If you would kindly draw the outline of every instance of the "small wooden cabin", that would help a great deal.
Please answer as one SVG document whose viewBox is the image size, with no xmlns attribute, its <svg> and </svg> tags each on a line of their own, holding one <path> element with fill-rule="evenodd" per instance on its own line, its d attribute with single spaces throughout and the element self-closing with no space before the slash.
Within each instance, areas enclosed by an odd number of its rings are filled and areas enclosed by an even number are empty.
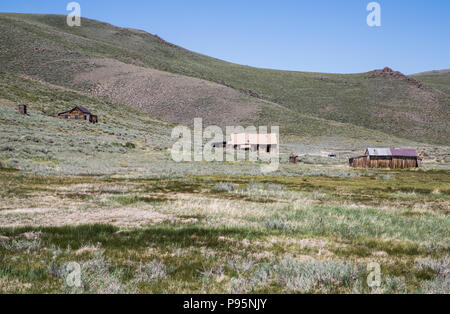
<svg viewBox="0 0 450 314">
<path fill-rule="evenodd" d="M 98 123 L 98 117 L 95 115 L 91 114 L 89 110 L 81 106 L 77 106 L 72 109 L 64 112 L 61 112 L 56 115 L 57 117 L 62 119 L 79 120 L 86 120 L 92 123 Z"/>
<path fill-rule="evenodd" d="M 350 158 L 349 161 L 350 166 L 356 168 L 388 168 L 397 169 L 412 168 L 416 168 L 420 166 L 420 161 L 417 153 L 415 149 L 408 149 L 386 148 L 368 148 L 364 155 Z"/>
</svg>

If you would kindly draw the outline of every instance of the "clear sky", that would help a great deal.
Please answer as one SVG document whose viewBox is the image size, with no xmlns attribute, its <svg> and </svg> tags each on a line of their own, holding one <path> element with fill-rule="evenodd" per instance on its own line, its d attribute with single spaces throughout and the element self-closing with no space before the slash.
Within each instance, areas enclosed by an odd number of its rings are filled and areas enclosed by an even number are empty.
<svg viewBox="0 0 450 314">
<path fill-rule="evenodd" d="M 236 63 L 259 67 L 301 71 L 347 73 L 363 72 L 388 66 L 408 74 L 431 70 L 450 68 L 450 0 L 378 0 L 381 6 L 381 27 L 369 27 L 366 22 L 367 15 L 366 6 L 371 0 L 199 0 L 79 0 L 82 16 L 104 21 L 118 26 L 142 29 L 160 36 L 168 41 L 199 53 Z M 0 12 L 39 13 L 67 14 L 66 7 L 68 0 L 0 0 Z"/>
</svg>

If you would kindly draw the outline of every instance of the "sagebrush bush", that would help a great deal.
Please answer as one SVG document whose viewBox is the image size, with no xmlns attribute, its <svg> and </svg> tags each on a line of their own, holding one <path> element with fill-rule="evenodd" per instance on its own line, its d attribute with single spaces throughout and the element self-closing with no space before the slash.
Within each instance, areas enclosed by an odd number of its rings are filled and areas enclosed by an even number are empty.
<svg viewBox="0 0 450 314">
<path fill-rule="evenodd" d="M 383 293 L 392 294 L 402 294 L 407 293 L 407 288 L 406 281 L 404 277 L 385 276 L 382 280 L 381 287 Z"/>
<path fill-rule="evenodd" d="M 291 230 L 291 226 L 286 222 L 280 219 L 274 219 L 266 221 L 266 225 L 267 229 L 272 229 L 284 231 L 288 231 Z"/>
<path fill-rule="evenodd" d="M 270 183 L 265 185 L 265 189 L 269 191 L 283 191 L 285 190 L 285 186 L 277 184 L 270 184 Z"/>
<path fill-rule="evenodd" d="M 425 257 L 427 258 L 422 258 L 416 259 L 416 267 L 420 270 L 430 270 L 434 272 L 440 277 L 444 278 L 448 278 L 450 281 L 450 261 L 449 257 L 445 257 L 440 259 L 433 259 L 429 257 Z"/>
<path fill-rule="evenodd" d="M 221 183 L 214 185 L 213 188 L 214 191 L 223 192 L 230 192 L 235 191 L 237 187 L 235 184 L 227 182 L 221 182 Z"/>
<path fill-rule="evenodd" d="M 272 278 L 271 277 L 272 272 L 269 264 L 262 264 L 257 268 L 249 275 L 245 277 L 232 278 L 230 284 L 230 293 L 235 294 L 240 294 L 251 293 L 259 288 L 263 288 L 265 285 L 269 284 Z"/>
<path fill-rule="evenodd" d="M 254 182 L 250 182 L 247 186 L 247 191 L 260 191 L 265 190 L 265 188 L 264 184 Z"/>
<path fill-rule="evenodd" d="M 135 288 L 133 282 L 124 283 L 122 280 L 123 272 L 118 269 L 113 269 L 104 257 L 103 251 L 95 252 L 92 259 L 80 263 L 81 277 L 81 287 L 73 286 L 68 286 L 67 279 L 70 273 L 74 269 L 68 269 L 69 263 L 64 264 L 59 271 L 60 276 L 64 279 L 64 291 L 68 293 L 104 294 L 114 294 L 135 293 Z"/>
<path fill-rule="evenodd" d="M 26 239 L 14 239 L 9 241 L 1 240 L 0 241 L 0 245 L 4 247 L 5 249 L 13 251 L 33 251 L 38 250 L 42 247 L 42 243 L 40 239 L 34 239 L 30 240 Z"/>
<path fill-rule="evenodd" d="M 144 265 L 140 265 L 137 270 L 135 280 L 136 278 L 136 282 L 150 282 L 159 280 L 164 279 L 167 275 L 168 270 L 166 265 L 159 261 L 155 260 L 154 260 L 149 263 Z"/>
<path fill-rule="evenodd" d="M 450 282 L 449 278 L 444 278 L 442 277 L 438 276 L 434 279 L 421 282 L 420 287 L 418 293 L 427 294 L 450 294 Z"/>
<path fill-rule="evenodd" d="M 345 262 L 321 262 L 317 261 L 305 262 L 301 262 L 291 258 L 286 258 L 275 265 L 274 270 L 277 282 L 285 287 L 290 291 L 306 293 L 315 292 L 320 292 L 325 293 L 344 288 L 351 289 L 360 284 L 360 278 L 365 272 L 365 268 L 356 266 Z"/>
<path fill-rule="evenodd" d="M 322 193 L 318 191 L 313 191 L 312 196 L 313 199 L 318 200 L 323 199 L 327 197 L 326 193 Z"/>
</svg>

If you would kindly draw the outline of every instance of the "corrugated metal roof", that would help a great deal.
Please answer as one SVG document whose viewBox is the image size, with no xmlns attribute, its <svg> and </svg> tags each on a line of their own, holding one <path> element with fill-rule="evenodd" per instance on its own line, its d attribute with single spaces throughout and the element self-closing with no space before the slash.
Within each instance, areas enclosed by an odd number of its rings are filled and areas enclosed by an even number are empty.
<svg viewBox="0 0 450 314">
<path fill-rule="evenodd" d="M 405 148 L 368 148 L 366 152 L 367 155 L 372 156 L 394 156 L 413 157 L 418 157 L 417 153 L 415 149 Z"/>
<path fill-rule="evenodd" d="M 274 145 L 278 144 L 277 136 L 278 135 L 273 133 L 267 134 L 257 134 L 241 133 L 239 134 L 231 134 L 231 138 L 229 144 L 234 145 L 248 145 L 252 144 L 267 145 Z"/>
<path fill-rule="evenodd" d="M 371 156 L 392 156 L 390 148 L 367 148 L 366 154 L 370 155 Z"/>
<path fill-rule="evenodd" d="M 392 156 L 398 156 L 413 157 L 417 157 L 418 155 L 416 150 L 415 149 L 407 148 L 400 148 L 402 149 L 395 148 L 391 148 L 391 152 Z"/>
</svg>

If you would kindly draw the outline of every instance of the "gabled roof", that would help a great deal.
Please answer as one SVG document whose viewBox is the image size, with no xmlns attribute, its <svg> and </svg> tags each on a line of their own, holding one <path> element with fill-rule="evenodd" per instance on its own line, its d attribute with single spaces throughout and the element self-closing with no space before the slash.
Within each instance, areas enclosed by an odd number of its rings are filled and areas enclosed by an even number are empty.
<svg viewBox="0 0 450 314">
<path fill-rule="evenodd" d="M 77 109 L 78 109 L 84 113 L 85 114 L 90 114 L 90 111 L 84 107 L 80 106 L 77 106 L 72 109 L 67 111 L 66 111 L 58 113 L 58 115 L 63 114 L 70 113 Z"/>
<path fill-rule="evenodd" d="M 404 148 L 367 148 L 366 153 L 366 155 L 373 156 L 395 156 L 400 157 L 398 156 L 407 157 L 417 157 L 418 155 L 416 149 Z"/>
<path fill-rule="evenodd" d="M 278 143 L 278 139 L 277 134 L 273 133 L 267 134 L 257 134 L 241 133 L 239 134 L 231 134 L 231 139 L 229 142 L 230 145 L 265 145 L 277 145 Z"/>
<path fill-rule="evenodd" d="M 90 111 L 84 107 L 80 106 L 78 106 L 73 109 L 78 108 L 82 111 L 82 112 L 86 114 L 90 114 Z"/>
</svg>

